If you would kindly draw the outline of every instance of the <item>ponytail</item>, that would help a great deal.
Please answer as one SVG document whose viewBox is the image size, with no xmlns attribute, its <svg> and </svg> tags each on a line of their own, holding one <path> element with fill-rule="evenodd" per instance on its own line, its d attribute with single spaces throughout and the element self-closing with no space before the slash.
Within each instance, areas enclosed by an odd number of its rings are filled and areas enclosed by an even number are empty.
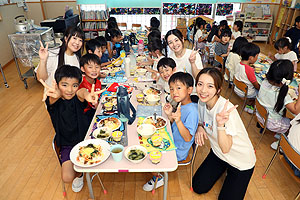
<svg viewBox="0 0 300 200">
<path fill-rule="evenodd" d="M 288 85 L 286 84 L 284 84 L 280 89 L 277 100 L 275 105 L 274 110 L 279 113 L 282 108 L 283 108 L 284 104 L 284 100 L 287 94 L 288 90 Z"/>
</svg>

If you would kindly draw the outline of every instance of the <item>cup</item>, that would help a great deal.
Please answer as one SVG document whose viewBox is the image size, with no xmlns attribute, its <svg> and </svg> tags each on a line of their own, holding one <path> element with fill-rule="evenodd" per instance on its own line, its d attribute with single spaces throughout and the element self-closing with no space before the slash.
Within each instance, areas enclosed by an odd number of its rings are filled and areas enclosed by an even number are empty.
<svg viewBox="0 0 300 200">
<path fill-rule="evenodd" d="M 124 146 L 119 144 L 115 144 L 117 145 L 114 145 L 110 147 L 110 151 L 115 162 L 120 162 L 122 160 L 123 156 L 123 154 Z"/>
</svg>

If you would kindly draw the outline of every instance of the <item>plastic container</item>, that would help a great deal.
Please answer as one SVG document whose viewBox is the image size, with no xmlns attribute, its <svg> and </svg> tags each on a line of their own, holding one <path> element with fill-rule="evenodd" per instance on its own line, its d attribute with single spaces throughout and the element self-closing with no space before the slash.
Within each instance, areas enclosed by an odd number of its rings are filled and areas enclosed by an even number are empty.
<svg viewBox="0 0 300 200">
<path fill-rule="evenodd" d="M 144 44 L 143 40 L 139 40 L 138 47 L 138 54 L 141 55 L 143 54 L 144 48 Z"/>
<path fill-rule="evenodd" d="M 129 77 L 130 75 L 130 62 L 131 62 L 129 57 L 126 57 L 125 60 L 125 73 L 126 77 Z"/>
</svg>

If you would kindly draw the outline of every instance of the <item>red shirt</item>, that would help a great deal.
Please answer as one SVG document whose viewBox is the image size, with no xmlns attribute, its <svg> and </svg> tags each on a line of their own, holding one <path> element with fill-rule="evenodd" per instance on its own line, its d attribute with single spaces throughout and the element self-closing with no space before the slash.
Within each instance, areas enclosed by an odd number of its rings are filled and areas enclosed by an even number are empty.
<svg viewBox="0 0 300 200">
<path fill-rule="evenodd" d="M 84 88 L 85 88 L 90 92 L 91 92 L 92 86 L 92 84 L 87 81 L 84 75 L 83 78 L 83 79 L 79 87 L 79 89 Z M 100 91 L 101 89 L 101 82 L 97 79 L 95 79 L 95 87 L 94 91 Z M 88 104 L 86 108 L 85 107 L 84 112 L 88 112 L 87 111 L 93 108 L 94 110 L 95 108 L 89 101 Z M 101 93 L 100 95 L 99 93 L 99 99 L 100 97 Z"/>
</svg>

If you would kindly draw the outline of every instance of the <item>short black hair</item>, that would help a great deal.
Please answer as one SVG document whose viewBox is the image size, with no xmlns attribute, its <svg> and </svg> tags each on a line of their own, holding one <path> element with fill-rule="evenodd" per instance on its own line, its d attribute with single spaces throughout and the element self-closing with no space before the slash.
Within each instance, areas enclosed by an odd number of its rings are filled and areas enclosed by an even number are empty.
<svg viewBox="0 0 300 200">
<path fill-rule="evenodd" d="M 107 41 L 104 36 L 99 36 L 95 38 L 99 43 L 101 47 L 104 46 L 106 47 L 107 45 Z"/>
<path fill-rule="evenodd" d="M 163 50 L 163 46 L 162 42 L 160 38 L 154 38 L 149 42 L 148 46 L 148 50 L 151 52 L 155 52 L 153 51 L 159 50 L 161 53 Z"/>
<path fill-rule="evenodd" d="M 96 64 L 101 65 L 101 61 L 97 55 L 88 53 L 86 54 L 80 58 L 80 66 L 83 67 L 84 67 L 85 64 L 90 64 L 88 63 L 92 62 Z"/>
<path fill-rule="evenodd" d="M 222 29 L 220 36 L 220 40 L 222 37 L 230 37 L 231 38 L 232 33 L 230 29 L 228 28 L 224 28 L 226 29 Z"/>
<path fill-rule="evenodd" d="M 274 46 L 276 50 L 279 50 L 280 47 L 281 49 L 287 46 L 288 48 L 288 49 L 292 50 L 292 45 L 288 39 L 286 38 L 281 38 L 279 39 L 275 42 Z"/>
<path fill-rule="evenodd" d="M 194 83 L 193 77 L 188 73 L 182 72 L 177 72 L 173 74 L 170 78 L 168 82 L 169 86 L 171 84 L 169 83 L 174 83 L 178 81 L 182 83 L 187 87 L 190 88 L 188 87 L 193 87 Z"/>
<path fill-rule="evenodd" d="M 63 65 L 59 67 L 58 67 L 56 71 L 55 72 L 54 77 L 57 84 L 60 82 L 62 78 L 76 78 L 80 84 L 82 80 L 82 74 L 81 70 L 77 67 L 68 65 Z"/>
<path fill-rule="evenodd" d="M 156 17 L 152 17 L 150 21 L 150 26 L 153 27 L 159 28 L 160 24 L 160 22 Z"/>
<path fill-rule="evenodd" d="M 240 54 L 242 60 L 249 60 L 250 55 L 251 56 L 255 57 L 256 55 L 260 53 L 260 49 L 257 45 L 252 43 L 249 43 L 241 47 Z"/>
<path fill-rule="evenodd" d="M 94 54 L 94 50 L 95 52 L 96 48 L 100 48 L 101 46 L 99 42 L 97 41 L 99 40 L 93 39 L 89 40 L 88 42 L 86 42 L 85 48 L 86 46 L 86 51 L 87 53 L 90 49 Z"/>
<path fill-rule="evenodd" d="M 158 71 L 160 67 L 165 67 L 165 69 L 167 65 L 168 66 L 172 68 L 173 70 L 176 66 L 176 63 L 172 58 L 168 57 L 164 57 L 160 59 L 157 65 L 157 69 Z"/>
<path fill-rule="evenodd" d="M 161 32 L 158 30 L 151 30 L 151 31 L 148 35 L 148 43 L 150 43 L 153 38 L 157 38 L 161 39 Z"/>
<path fill-rule="evenodd" d="M 235 21 L 234 24 L 235 25 L 237 26 L 239 31 L 241 32 L 243 27 L 243 22 L 239 20 L 237 21 Z"/>
<path fill-rule="evenodd" d="M 297 16 L 295 19 L 295 23 L 297 23 L 298 22 L 299 24 L 300 20 L 300 16 Z"/>
<path fill-rule="evenodd" d="M 240 55 L 241 47 L 247 44 L 248 44 L 248 40 L 246 38 L 242 37 L 237 37 L 239 38 L 236 38 L 233 44 L 233 46 L 231 52 L 235 53 L 239 55 Z"/>
</svg>

